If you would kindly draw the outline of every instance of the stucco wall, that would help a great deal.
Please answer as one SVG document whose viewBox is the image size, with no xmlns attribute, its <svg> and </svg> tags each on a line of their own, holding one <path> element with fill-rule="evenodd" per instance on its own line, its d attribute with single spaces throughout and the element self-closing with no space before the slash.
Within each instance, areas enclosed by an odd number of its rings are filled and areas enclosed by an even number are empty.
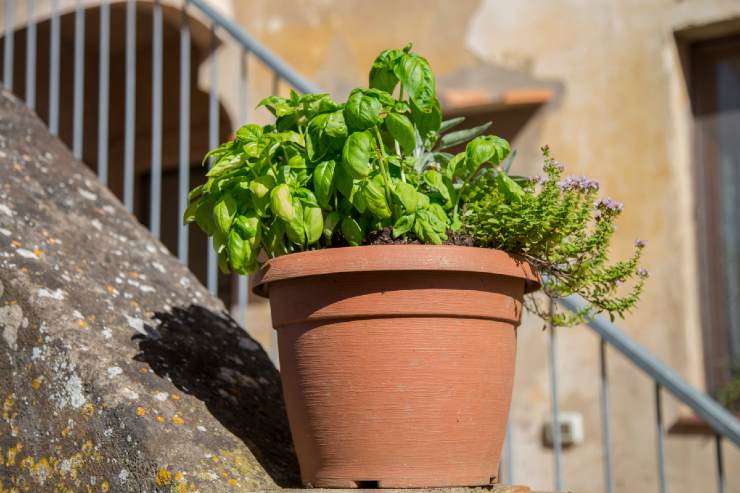
<svg viewBox="0 0 740 493">
<path fill-rule="evenodd" d="M 738 1 L 622 0 L 618 2 L 565 0 L 523 1 L 330 1 L 257 0 L 233 3 L 236 17 L 250 32 L 320 86 L 339 93 L 344 88 L 364 83 L 370 62 L 379 50 L 413 41 L 441 76 L 475 64 L 487 63 L 524 72 L 535 79 L 560 81 L 564 90 L 533 119 L 513 144 L 521 151 L 515 165 L 523 175 L 538 170 L 537 148 L 547 143 L 572 174 L 587 174 L 601 181 L 603 193 L 626 203 L 613 254 L 627 256 L 636 237 L 648 240 L 644 261 L 651 274 L 641 306 L 619 326 L 699 388 L 704 382 L 697 286 L 691 147 L 691 114 L 674 32 L 682 28 L 740 16 Z M 586 328 L 558 331 L 561 409 L 584 414 L 586 441 L 563 452 L 564 486 L 575 491 L 602 491 L 603 483 L 598 397 L 598 339 Z M 617 491 L 655 491 L 657 487 L 653 384 L 628 362 L 610 350 L 612 433 Z M 513 410 L 515 445 L 515 480 L 543 490 L 552 486 L 552 454 L 541 445 L 542 424 L 549 418 L 549 392 L 547 366 L 547 337 L 539 320 L 526 319 L 519 333 L 520 348 Z M 714 487 L 714 441 L 706 438 L 668 436 L 666 443 L 669 488 L 691 493 Z M 740 453 L 728 444 L 724 448 L 727 471 L 740 467 Z M 666 423 L 675 419 L 679 410 L 670 396 L 664 396 Z M 255 102 L 270 89 L 266 82 L 253 83 Z M 737 477 L 727 491 L 740 491 Z M 263 327 L 268 323 L 253 320 L 254 328 Z"/>
</svg>

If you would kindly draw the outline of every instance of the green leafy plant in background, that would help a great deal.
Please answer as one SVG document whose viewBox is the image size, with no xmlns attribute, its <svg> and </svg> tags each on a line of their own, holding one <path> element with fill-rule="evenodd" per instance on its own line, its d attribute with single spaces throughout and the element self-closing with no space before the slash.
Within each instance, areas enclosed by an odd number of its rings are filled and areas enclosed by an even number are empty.
<svg viewBox="0 0 740 493">
<path fill-rule="evenodd" d="M 374 60 L 369 76 L 369 87 L 353 89 L 344 103 L 336 103 L 326 94 L 271 96 L 259 103 L 274 115 L 275 123 L 263 126 L 248 124 L 239 128 L 234 138 L 205 155 L 211 163 L 207 182 L 191 191 L 184 221 L 196 224 L 212 238 L 221 269 L 245 274 L 254 272 L 265 259 L 294 252 L 327 247 L 367 244 L 378 231 L 392 231 L 393 239 L 431 244 L 445 243 L 451 234 L 475 238 L 481 246 L 501 249 L 530 261 L 543 275 L 545 292 L 554 298 L 574 293 L 583 294 L 597 310 L 622 316 L 637 301 L 643 282 L 637 267 L 641 247 L 630 260 L 606 266 L 606 253 L 617 213 L 608 202 L 596 203 L 595 190 L 558 186 L 562 171 L 546 153 L 545 179 L 535 181 L 509 175 L 513 154 L 506 139 L 485 134 L 491 124 L 456 131 L 464 118 L 443 121 L 434 76 L 428 61 L 407 47 L 385 50 Z M 533 309 L 558 323 L 572 323 L 577 320 L 539 310 L 535 298 Z M 627 295 L 617 296 L 617 285 L 636 276 L 637 282 Z M 448 149 L 465 144 L 465 151 L 452 155 Z"/>
</svg>

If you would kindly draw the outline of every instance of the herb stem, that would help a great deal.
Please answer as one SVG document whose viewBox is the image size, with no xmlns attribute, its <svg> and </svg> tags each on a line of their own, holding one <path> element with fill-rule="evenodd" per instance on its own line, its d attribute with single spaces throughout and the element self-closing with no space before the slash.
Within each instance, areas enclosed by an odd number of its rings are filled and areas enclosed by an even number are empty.
<svg viewBox="0 0 740 493">
<path fill-rule="evenodd" d="M 380 132 L 378 126 L 374 126 L 374 130 L 377 141 L 377 145 L 380 168 L 382 177 L 384 181 L 387 201 L 389 206 L 392 204 L 391 187 L 391 183 L 387 167 L 387 161 Z"/>
</svg>

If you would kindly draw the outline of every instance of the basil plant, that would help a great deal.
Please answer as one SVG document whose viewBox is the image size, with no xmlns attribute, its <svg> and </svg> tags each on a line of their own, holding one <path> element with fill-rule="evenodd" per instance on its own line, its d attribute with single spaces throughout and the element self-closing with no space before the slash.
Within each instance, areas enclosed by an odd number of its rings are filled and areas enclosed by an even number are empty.
<svg viewBox="0 0 740 493">
<path fill-rule="evenodd" d="M 272 125 L 247 124 L 238 129 L 234 138 L 205 155 L 212 163 L 206 183 L 191 190 L 184 222 L 195 223 L 212 238 L 222 271 L 253 273 L 266 258 L 310 249 L 364 244 L 370 233 L 392 227 L 392 236 L 432 244 L 444 243 L 449 232 L 459 230 L 466 193 L 483 165 L 499 165 L 511 151 L 508 142 L 498 137 L 483 134 L 489 125 L 450 132 L 463 118 L 443 122 L 433 73 L 427 60 L 412 51 L 410 47 L 385 50 L 376 58 L 369 73 L 369 87 L 353 89 L 344 103 L 335 102 L 326 94 L 271 96 L 261 102 L 276 118 Z M 519 185 L 503 173 L 499 185 L 512 193 L 522 193 Z M 453 155 L 444 151 L 467 142 L 466 151 Z"/>
</svg>

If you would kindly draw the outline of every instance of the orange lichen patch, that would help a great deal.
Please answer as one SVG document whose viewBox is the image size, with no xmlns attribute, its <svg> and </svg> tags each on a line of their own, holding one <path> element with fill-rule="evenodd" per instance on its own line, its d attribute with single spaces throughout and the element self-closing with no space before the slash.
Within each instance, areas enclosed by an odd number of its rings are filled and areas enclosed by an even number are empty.
<svg viewBox="0 0 740 493">
<path fill-rule="evenodd" d="M 78 319 L 78 324 L 81 329 L 85 329 L 88 327 L 88 323 L 84 320 L 80 319 L 79 321 Z"/>
<path fill-rule="evenodd" d="M 72 428 L 68 426 L 61 431 L 61 436 L 65 438 L 66 438 L 71 434 Z"/>
<path fill-rule="evenodd" d="M 40 257 L 43 253 L 43 252 L 40 248 L 36 247 L 32 252 L 34 252 L 32 253 L 38 257 Z"/>
<path fill-rule="evenodd" d="M 219 457 L 214 455 L 214 456 L 211 457 L 212 462 L 217 463 L 219 462 Z"/>
<path fill-rule="evenodd" d="M 159 468 L 155 476 L 155 483 L 159 486 L 163 487 L 164 486 L 168 486 L 172 484 L 172 474 L 165 468 Z"/>
<path fill-rule="evenodd" d="M 228 480 L 229 485 L 233 486 L 237 486 L 237 480 L 232 478 Z"/>
<path fill-rule="evenodd" d="M 7 454 L 7 458 L 5 464 L 7 466 L 11 466 L 15 465 L 16 461 L 17 454 L 23 449 L 23 445 L 19 442 L 17 442 L 16 445 L 8 449 Z"/>
<path fill-rule="evenodd" d="M 107 480 L 103 480 L 103 481 L 101 484 L 101 491 L 104 493 L 108 493 L 110 490 L 110 485 L 108 481 Z"/>
<path fill-rule="evenodd" d="M 82 453 L 88 456 L 91 455 L 94 447 L 93 446 L 92 441 L 88 440 L 83 443 L 83 444 L 81 448 Z"/>
<path fill-rule="evenodd" d="M 146 412 L 146 410 L 142 407 L 140 406 L 136 408 L 136 412 L 137 416 L 145 416 Z"/>
<path fill-rule="evenodd" d="M 7 421 L 13 420 L 16 414 L 11 412 L 15 403 L 15 394 L 10 394 L 4 401 L 2 411 L 3 412 L 2 417 Z"/>
<path fill-rule="evenodd" d="M 140 367 L 138 371 L 143 374 L 145 374 L 149 372 L 149 369 L 145 367 Z"/>
<path fill-rule="evenodd" d="M 11 243 L 14 247 L 19 248 L 22 246 L 22 243 L 16 240 L 12 240 Z"/>
<path fill-rule="evenodd" d="M 130 272 L 130 276 L 135 279 L 141 278 L 140 277 L 140 273 L 139 273 L 135 271 L 131 271 L 133 272 Z"/>
<path fill-rule="evenodd" d="M 118 292 L 114 287 L 110 285 L 106 285 L 106 287 L 105 288 L 108 293 L 112 295 L 116 294 Z"/>
<path fill-rule="evenodd" d="M 176 401 L 181 399 L 181 397 L 177 394 L 172 393 L 170 396 L 171 399 Z"/>
<path fill-rule="evenodd" d="M 31 387 L 35 390 L 39 390 L 42 385 L 43 381 L 43 377 L 38 377 L 31 380 Z"/>
<path fill-rule="evenodd" d="M 81 413 L 86 417 L 88 418 L 92 416 L 94 412 L 94 407 L 92 403 L 90 402 L 86 402 L 82 407 Z"/>
<path fill-rule="evenodd" d="M 184 424 L 184 419 L 180 416 L 177 414 L 176 414 L 172 416 L 171 421 L 172 423 L 176 425 L 180 425 Z"/>
<path fill-rule="evenodd" d="M 165 417 L 160 415 L 156 417 L 156 421 L 160 423 L 164 423 L 165 421 Z"/>
</svg>

